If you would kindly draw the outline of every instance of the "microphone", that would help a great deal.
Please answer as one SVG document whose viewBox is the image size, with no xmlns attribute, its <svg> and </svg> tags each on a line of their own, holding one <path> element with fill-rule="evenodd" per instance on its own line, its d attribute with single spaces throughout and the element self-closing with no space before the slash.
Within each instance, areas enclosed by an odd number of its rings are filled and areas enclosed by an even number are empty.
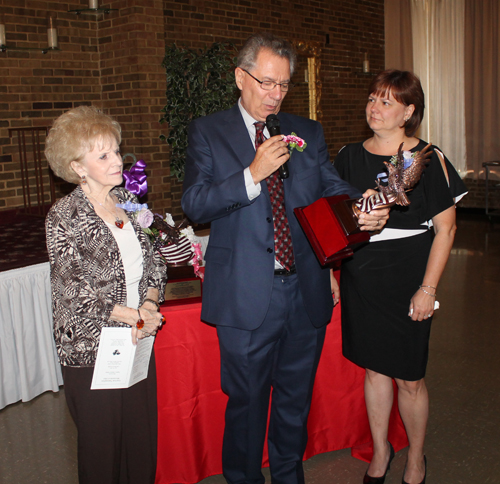
<svg viewBox="0 0 500 484">
<path fill-rule="evenodd" d="M 280 126 L 280 122 L 276 114 L 269 114 L 266 119 L 266 125 L 268 129 L 269 133 L 271 137 L 281 134 Z M 279 167 L 279 175 L 281 179 L 285 179 L 289 177 L 288 162 L 286 162 Z"/>
</svg>

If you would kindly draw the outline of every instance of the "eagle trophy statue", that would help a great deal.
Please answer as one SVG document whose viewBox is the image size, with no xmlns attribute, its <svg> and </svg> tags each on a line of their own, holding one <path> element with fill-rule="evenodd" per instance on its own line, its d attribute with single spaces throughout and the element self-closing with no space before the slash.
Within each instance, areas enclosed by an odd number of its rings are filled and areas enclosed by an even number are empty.
<svg viewBox="0 0 500 484">
<path fill-rule="evenodd" d="M 410 202 L 405 192 L 412 189 L 419 180 L 426 165 L 430 160 L 431 152 L 429 143 L 423 150 L 413 153 L 403 151 L 403 142 L 398 149 L 397 155 L 393 156 L 389 162 L 384 162 L 388 172 L 387 179 L 387 186 L 383 186 L 377 179 L 378 191 L 366 198 L 350 199 L 347 194 L 320 198 L 308 206 L 294 208 L 294 212 L 306 235 L 321 265 L 326 266 L 334 264 L 339 260 L 353 255 L 353 249 L 360 244 L 368 241 L 370 237 L 369 233 L 361 230 L 358 219 L 360 214 L 395 205 L 408 206 Z"/>
<path fill-rule="evenodd" d="M 363 198 L 358 199 L 352 206 L 353 212 L 357 216 L 362 212 L 370 212 L 377 209 L 389 207 L 396 204 L 403 206 L 408 206 L 410 202 L 405 192 L 411 189 L 419 180 L 426 165 L 430 160 L 432 150 L 429 150 L 431 142 L 426 147 L 409 158 L 404 157 L 403 147 L 404 143 L 401 143 L 394 163 L 390 162 L 384 162 L 388 171 L 388 181 L 387 186 L 381 186 L 379 179 L 376 180 L 378 192 L 365 199 Z"/>
</svg>

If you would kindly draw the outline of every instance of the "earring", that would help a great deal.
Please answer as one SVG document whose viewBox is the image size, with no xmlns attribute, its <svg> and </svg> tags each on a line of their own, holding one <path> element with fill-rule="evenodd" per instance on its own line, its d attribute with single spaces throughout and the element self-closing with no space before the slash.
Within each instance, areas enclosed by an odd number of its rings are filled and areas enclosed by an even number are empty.
<svg viewBox="0 0 500 484">
<path fill-rule="evenodd" d="M 86 185 L 87 183 L 85 175 L 84 174 L 81 178 L 81 183 L 82 185 Z"/>
</svg>

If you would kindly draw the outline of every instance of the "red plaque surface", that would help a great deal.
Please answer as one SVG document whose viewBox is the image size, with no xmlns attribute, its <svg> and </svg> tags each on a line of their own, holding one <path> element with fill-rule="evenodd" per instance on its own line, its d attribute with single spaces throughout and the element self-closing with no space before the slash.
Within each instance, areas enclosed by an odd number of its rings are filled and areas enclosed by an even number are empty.
<svg viewBox="0 0 500 484">
<path fill-rule="evenodd" d="M 353 248 L 360 243 L 368 241 L 370 236 L 367 232 L 360 231 L 359 225 L 351 207 L 357 199 L 351 199 L 346 195 L 326 197 L 320 199 L 308 206 L 295 208 L 294 212 L 322 266 L 327 266 L 353 254 Z"/>
</svg>

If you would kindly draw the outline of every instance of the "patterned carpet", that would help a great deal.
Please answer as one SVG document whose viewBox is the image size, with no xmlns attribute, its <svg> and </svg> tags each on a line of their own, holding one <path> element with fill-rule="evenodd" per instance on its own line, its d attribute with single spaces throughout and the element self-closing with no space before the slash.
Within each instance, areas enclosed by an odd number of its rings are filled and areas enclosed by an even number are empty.
<svg viewBox="0 0 500 484">
<path fill-rule="evenodd" d="M 48 262 L 48 256 L 46 248 L 44 218 L 35 216 L 0 212 L 0 271 L 4 271 L 27 266 L 44 262 Z"/>
</svg>

